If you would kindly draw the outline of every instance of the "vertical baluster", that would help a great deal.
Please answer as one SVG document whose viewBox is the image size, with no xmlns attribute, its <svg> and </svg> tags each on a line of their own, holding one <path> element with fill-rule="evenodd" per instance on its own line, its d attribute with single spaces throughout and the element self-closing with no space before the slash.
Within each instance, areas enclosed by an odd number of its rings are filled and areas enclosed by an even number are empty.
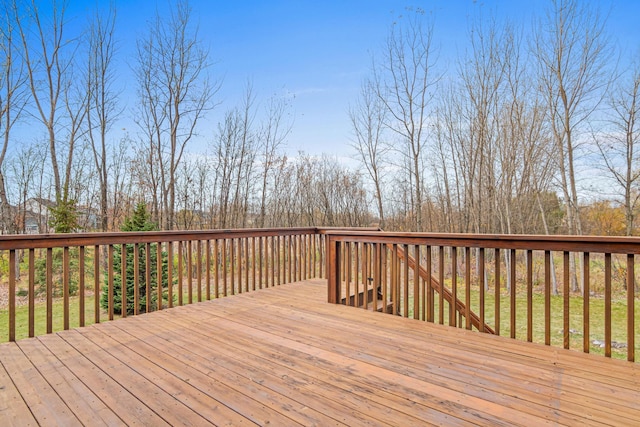
<svg viewBox="0 0 640 427">
<path fill-rule="evenodd" d="M 230 295 L 235 295 L 235 238 L 231 238 L 229 241 L 229 262 L 230 284 Z"/>
<path fill-rule="evenodd" d="M 187 246 L 187 258 L 186 262 L 187 274 L 187 296 L 188 300 L 187 304 L 192 304 L 193 302 L 193 252 L 192 241 L 190 240 L 185 242 Z"/>
<path fill-rule="evenodd" d="M 184 273 L 183 268 L 183 242 L 179 241 L 178 244 L 178 305 L 181 306 L 183 305 L 183 277 Z"/>
<path fill-rule="evenodd" d="M 388 314 L 388 303 L 389 299 L 388 290 L 388 279 L 387 281 L 388 273 L 387 269 L 388 265 L 388 252 L 387 245 L 381 243 L 380 247 L 381 255 L 381 277 L 383 312 Z"/>
<path fill-rule="evenodd" d="M 369 258 L 369 247 L 367 243 L 362 243 L 362 282 L 364 286 L 364 290 L 362 293 L 362 306 L 365 310 L 369 310 L 369 284 L 367 279 L 369 276 L 369 269 L 368 271 L 369 264 L 367 261 Z"/>
<path fill-rule="evenodd" d="M 275 240 L 276 238 L 275 236 L 271 236 L 271 286 L 275 286 L 275 272 L 277 267 L 276 250 Z"/>
<path fill-rule="evenodd" d="M 472 330 L 471 307 L 471 252 L 470 247 L 465 247 L 465 326 L 467 330 Z"/>
<path fill-rule="evenodd" d="M 495 318 L 494 322 L 495 324 L 494 331 L 496 335 L 500 336 L 500 326 L 501 318 L 500 320 L 501 300 L 501 270 L 500 251 L 499 247 L 494 249 L 495 277 L 495 303 L 494 308 Z"/>
<path fill-rule="evenodd" d="M 323 267 L 325 264 L 324 259 L 326 248 L 326 236 L 324 235 L 319 235 L 319 274 L 320 278 L 323 278 L 326 273 L 327 273 Z"/>
<path fill-rule="evenodd" d="M 311 234 L 312 242 L 312 250 L 313 260 L 312 258 L 313 265 L 313 269 L 312 274 L 314 278 L 317 278 L 317 238 L 318 238 L 317 234 L 313 234 L 312 236 Z"/>
<path fill-rule="evenodd" d="M 511 248 L 510 253 L 510 264 L 509 268 L 510 280 L 511 285 L 510 288 L 510 337 L 514 339 L 516 338 L 516 250 Z"/>
<path fill-rule="evenodd" d="M 413 294 L 414 301 L 413 308 L 413 319 L 419 319 L 420 315 L 420 270 L 419 272 L 420 264 L 420 245 L 414 245 L 414 268 L 413 275 L 414 287 Z"/>
<path fill-rule="evenodd" d="M 570 254 L 568 251 L 564 251 L 563 262 L 563 270 L 564 268 L 563 275 L 563 345 L 565 349 L 569 349 L 569 317 L 570 277 L 570 267 L 569 269 L 570 261 Z"/>
<path fill-rule="evenodd" d="M 292 250 L 292 240 L 293 236 L 289 235 L 290 236 L 287 236 L 286 244 L 287 248 L 287 279 L 288 283 L 292 283 L 293 279 L 292 278 L 292 268 L 293 264 L 292 255 L 293 255 Z"/>
<path fill-rule="evenodd" d="M 121 244 L 120 248 L 121 250 L 121 290 L 120 288 L 121 296 L 121 316 L 126 318 L 127 312 L 127 274 L 126 276 L 127 268 L 127 255 L 126 244 Z"/>
<path fill-rule="evenodd" d="M 346 273 L 346 286 L 345 284 L 346 305 L 350 305 L 353 306 L 357 305 L 355 301 L 351 299 L 351 291 L 352 269 L 352 265 L 351 242 L 344 242 L 344 250 L 346 261 L 344 269 Z M 355 296 L 357 299 L 357 288 Z"/>
<path fill-rule="evenodd" d="M 140 254 L 140 248 L 138 243 L 135 243 L 133 249 L 134 275 L 134 284 L 133 297 L 134 311 L 134 315 L 139 315 L 140 297 L 140 279 L 139 281 L 140 273 L 140 264 L 139 260 Z"/>
<path fill-rule="evenodd" d="M 397 244 L 394 243 L 392 246 L 391 259 L 391 296 L 392 310 L 392 314 L 397 315 L 399 311 L 397 291 L 398 287 L 398 249 Z"/>
<path fill-rule="evenodd" d="M 360 270 L 361 272 L 360 263 L 360 258 L 361 244 L 358 242 L 352 242 L 351 245 L 351 249 L 349 252 L 349 260 L 353 256 L 352 253 L 354 253 L 355 257 L 354 265 L 355 273 L 353 278 L 355 295 L 354 306 L 360 306 L 361 304 L 359 300 L 360 286 Z"/>
<path fill-rule="evenodd" d="M 410 254 L 409 249 L 409 245 L 404 243 L 403 247 L 404 257 L 403 256 L 404 261 L 404 265 L 403 290 L 404 297 L 403 302 L 403 317 L 408 318 L 409 316 L 409 258 Z"/>
<path fill-rule="evenodd" d="M 590 324 L 589 326 L 590 318 L 590 254 L 586 251 L 583 255 L 583 287 L 584 291 L 583 308 L 583 350 L 586 354 L 590 352 Z"/>
<path fill-rule="evenodd" d="M 449 321 L 449 325 L 454 327 L 458 325 L 456 325 L 456 318 L 457 306 L 456 308 L 457 300 L 457 247 L 451 247 L 451 271 L 452 269 L 451 277 L 451 281 L 452 285 L 451 289 L 452 299 L 452 308 L 450 311 Z"/>
<path fill-rule="evenodd" d="M 158 242 L 156 245 L 156 272 L 157 276 L 156 280 L 157 290 L 157 310 L 162 310 L 163 306 L 163 270 L 162 247 L 162 243 Z"/>
<path fill-rule="evenodd" d="M 94 320 L 95 324 L 100 323 L 100 263 L 100 246 L 96 245 L 94 247 Z"/>
<path fill-rule="evenodd" d="M 114 247 L 110 244 L 108 247 L 108 310 L 108 320 L 114 320 L 114 261 Z"/>
<path fill-rule="evenodd" d="M 213 253 L 214 257 L 214 298 L 217 299 L 220 297 L 219 280 L 219 240 L 215 238 L 214 243 Z"/>
<path fill-rule="evenodd" d="M 250 269 L 250 260 L 251 260 L 249 248 L 249 239 L 250 238 L 247 237 L 243 238 L 244 244 L 244 255 L 245 277 L 245 281 L 246 291 L 250 291 L 251 290 L 250 281 L 249 283 Z"/>
<path fill-rule="evenodd" d="M 28 305 L 29 303 L 29 337 L 35 337 L 35 251 L 32 247 L 29 251 L 29 281 L 28 286 L 29 300 Z"/>
<path fill-rule="evenodd" d="M 627 360 L 631 362 L 635 362 L 635 315 L 634 311 L 635 307 L 635 288 L 634 259 L 634 254 L 627 254 L 627 276 L 626 280 L 627 286 Z"/>
<path fill-rule="evenodd" d="M 254 291 L 257 289 L 256 284 L 257 277 L 256 272 L 256 264 L 257 260 L 256 247 L 256 238 L 255 236 L 251 238 L 251 239 L 252 267 L 252 290 Z"/>
<path fill-rule="evenodd" d="M 444 247 L 439 245 L 438 257 L 439 255 L 438 264 L 438 268 L 439 270 L 438 275 L 440 288 L 439 297 L 439 323 L 444 325 L 444 293 L 445 289 L 444 280 Z"/>
<path fill-rule="evenodd" d="M 479 331 L 484 333 L 485 329 L 484 327 L 485 325 L 485 248 L 479 248 L 479 301 L 479 314 L 480 318 L 479 323 Z"/>
<path fill-rule="evenodd" d="M 277 281 L 279 285 L 286 283 L 285 274 L 286 274 L 285 265 L 285 236 L 280 236 L 280 234 L 277 238 L 278 268 L 278 274 Z"/>
<path fill-rule="evenodd" d="M 374 256 L 373 267 L 373 285 L 373 312 L 378 311 L 378 300 L 381 295 L 381 246 L 378 242 L 373 245 Z"/>
<path fill-rule="evenodd" d="M 550 345 L 551 341 L 551 251 L 546 250 L 544 254 L 545 258 L 545 287 L 544 296 L 545 334 L 545 345 Z"/>
<path fill-rule="evenodd" d="M 432 280 L 432 247 L 429 245 L 427 245 L 426 250 L 426 254 L 427 283 L 427 306 L 426 321 L 433 323 L 434 321 L 434 312 L 435 298 L 433 285 Z"/>
<path fill-rule="evenodd" d="M 605 341 L 605 357 L 611 357 L 612 325 L 611 315 L 612 311 L 612 299 L 611 276 L 611 253 L 605 253 L 605 323 L 604 327 Z"/>
<path fill-rule="evenodd" d="M 328 250 L 327 259 L 328 267 L 327 265 L 328 283 L 328 303 L 341 304 L 341 285 L 340 280 L 342 267 L 341 263 L 340 244 L 334 239 L 329 239 L 327 250 Z"/>
<path fill-rule="evenodd" d="M 12 342 L 16 340 L 16 252 L 14 248 L 9 251 L 9 293 L 8 297 L 9 311 L 9 341 Z"/>
<path fill-rule="evenodd" d="M 259 288 L 262 289 L 263 287 L 263 266 L 264 262 L 263 255 L 263 238 L 261 235 L 259 238 L 259 265 L 258 263 L 259 271 Z"/>
<path fill-rule="evenodd" d="M 148 241 L 145 245 L 145 312 L 148 313 L 150 312 L 152 307 L 151 304 L 151 267 L 151 245 Z"/>
<path fill-rule="evenodd" d="M 65 246 L 63 249 L 63 329 L 68 331 L 69 327 L 70 310 L 69 312 L 70 297 L 69 284 L 70 286 L 69 257 L 69 247 Z"/>
<path fill-rule="evenodd" d="M 80 245 L 79 250 L 79 320 L 79 326 L 81 327 L 85 326 L 85 247 Z"/>
<path fill-rule="evenodd" d="M 207 301 L 211 299 L 211 243 L 210 238 L 206 240 L 205 248 L 206 254 L 205 253 L 206 276 L 206 299 Z"/>
<path fill-rule="evenodd" d="M 527 279 L 526 277 L 527 285 L 527 341 L 532 343 L 533 339 L 533 250 L 527 250 L 526 252 L 527 262 Z"/>
<path fill-rule="evenodd" d="M 202 241 L 198 240 L 196 244 L 196 255 L 197 257 L 196 262 L 196 266 L 197 296 L 197 301 L 202 303 Z"/>
</svg>

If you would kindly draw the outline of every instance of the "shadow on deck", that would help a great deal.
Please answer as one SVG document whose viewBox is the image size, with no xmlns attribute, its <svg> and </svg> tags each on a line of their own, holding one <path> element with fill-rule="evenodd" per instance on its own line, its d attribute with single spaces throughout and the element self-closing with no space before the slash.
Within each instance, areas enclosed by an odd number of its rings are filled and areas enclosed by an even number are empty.
<svg viewBox="0 0 640 427">
<path fill-rule="evenodd" d="M 0 425 L 109 425 L 132 424 L 157 425 L 358 425 L 478 424 L 485 425 L 636 425 L 640 417 L 640 365 L 529 343 L 326 303 L 326 280 L 311 280 L 253 292 L 0 345 Z"/>
</svg>

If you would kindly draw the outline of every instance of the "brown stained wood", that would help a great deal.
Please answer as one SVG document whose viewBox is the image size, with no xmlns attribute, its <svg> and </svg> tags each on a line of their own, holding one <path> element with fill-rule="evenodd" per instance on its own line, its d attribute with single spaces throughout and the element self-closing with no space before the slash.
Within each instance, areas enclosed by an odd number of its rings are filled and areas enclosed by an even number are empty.
<svg viewBox="0 0 640 427">
<path fill-rule="evenodd" d="M 444 264 L 445 266 L 444 257 L 444 246 L 439 246 L 438 251 L 438 281 L 441 287 L 441 289 L 445 289 L 444 282 Z M 445 299 L 444 296 L 445 292 L 439 292 L 439 322 L 442 326 L 444 323 L 444 303 Z M 451 309 L 451 304 L 448 308 Z"/>
<path fill-rule="evenodd" d="M 352 259 L 351 246 L 350 242 L 344 242 L 343 245 L 345 257 L 346 262 L 344 263 L 345 267 L 344 269 L 346 276 L 346 288 L 345 293 L 346 301 L 347 305 L 357 305 L 358 294 L 359 292 L 356 284 L 355 294 L 355 298 L 351 299 L 352 267 Z M 353 304 L 350 303 L 353 301 Z"/>
<path fill-rule="evenodd" d="M 198 239 L 197 244 L 196 264 L 196 268 L 197 276 L 196 274 L 197 288 L 197 301 L 202 303 L 202 255 L 203 257 L 202 250 L 202 241 Z M 161 274 L 158 276 L 161 277 Z"/>
<path fill-rule="evenodd" d="M 584 291 L 583 302 L 583 350 L 585 353 L 589 353 L 591 344 L 590 337 L 590 267 L 590 255 L 588 251 L 583 254 L 583 287 Z"/>
<path fill-rule="evenodd" d="M 127 317 L 127 302 L 128 298 L 127 285 L 127 248 L 125 243 L 120 246 L 121 252 L 121 287 L 120 291 L 121 299 L 121 313 L 122 317 Z"/>
<path fill-rule="evenodd" d="M 485 324 L 486 326 L 485 317 L 485 277 L 485 252 L 484 248 L 480 248 L 479 251 L 479 316 L 480 320 L 479 325 L 479 332 L 485 332 Z"/>
<path fill-rule="evenodd" d="M 47 334 L 52 333 L 53 325 L 53 263 L 52 248 L 47 248 L 46 259 L 46 326 L 46 330 Z"/>
<path fill-rule="evenodd" d="M 114 249 L 113 245 L 109 245 L 108 248 L 108 285 L 108 319 L 113 321 L 114 317 L 114 255 Z"/>
<path fill-rule="evenodd" d="M 29 259 L 28 292 L 29 295 L 28 300 L 28 305 L 29 329 L 28 336 L 32 338 L 35 334 L 35 266 L 35 249 L 31 248 L 28 254 Z"/>
<path fill-rule="evenodd" d="M 187 304 L 191 304 L 194 302 L 193 299 L 193 248 L 192 241 L 186 242 L 187 248 L 187 258 L 186 262 L 187 276 Z"/>
<path fill-rule="evenodd" d="M 63 249 L 63 278 L 62 282 L 63 286 L 63 329 L 68 331 L 69 327 L 70 314 L 69 307 L 69 301 L 70 293 L 69 289 L 70 283 L 70 271 L 69 248 L 65 246 Z"/>
<path fill-rule="evenodd" d="M 85 247 L 81 246 L 79 249 L 79 326 L 84 328 L 85 324 Z"/>
<path fill-rule="evenodd" d="M 13 352 L 17 344 L 0 344 L 0 385 L 10 385 L 0 396 L 23 396 L 27 404 L 12 406 L 12 417 L 32 416 L 40 425 L 159 424 L 202 425 L 208 421 L 213 424 L 308 425 L 523 425 L 633 425 L 640 417 L 640 365 L 458 329 L 326 303 L 325 280 L 286 285 L 124 319 L 20 342 L 26 351 Z M 8 366 L 9 383 L 3 380 L 2 369 Z"/>
<path fill-rule="evenodd" d="M 259 273 L 259 289 L 263 288 L 264 279 L 263 281 L 264 261 L 263 239 L 263 237 L 259 237 L 259 261 L 258 265 Z"/>
<path fill-rule="evenodd" d="M 157 248 L 156 261 L 156 270 L 157 302 L 157 310 L 162 310 L 163 308 L 162 302 L 163 298 L 163 267 L 162 244 L 159 242 L 156 247 Z"/>
<path fill-rule="evenodd" d="M 451 297 L 452 301 L 458 301 L 457 290 L 457 248 L 452 246 L 451 251 Z M 449 321 L 449 326 L 456 327 L 456 311 L 458 311 L 454 309 L 450 310 Z"/>
<path fill-rule="evenodd" d="M 16 329 L 16 258 L 16 254 L 15 250 L 10 250 L 9 255 L 9 290 L 8 288 L 9 293 L 8 297 L 9 299 L 8 304 L 9 308 L 8 312 L 9 322 L 9 341 L 15 341 Z"/>
<path fill-rule="evenodd" d="M 426 321 L 433 323 L 434 321 L 434 310 L 435 298 L 434 289 L 432 285 L 432 247 L 428 245 L 426 247 L 427 254 L 426 265 L 426 275 L 424 276 L 427 282 L 427 308 Z"/>
<path fill-rule="evenodd" d="M 627 275 L 626 279 L 627 293 L 627 360 L 631 362 L 635 362 L 635 284 L 634 261 L 634 254 L 627 254 Z"/>
<path fill-rule="evenodd" d="M 276 236 L 273 236 L 269 239 L 271 239 L 271 286 L 275 286 L 276 285 L 275 278 L 275 272 L 277 267 L 276 250 L 275 240 Z"/>
<path fill-rule="evenodd" d="M 151 243 L 147 242 L 145 245 L 145 303 L 145 312 L 147 313 L 151 311 L 151 258 Z"/>
<path fill-rule="evenodd" d="M 569 331 L 570 319 L 569 306 L 570 308 L 570 253 L 566 250 L 563 255 L 563 348 L 568 349 L 570 345 Z"/>
<path fill-rule="evenodd" d="M 501 289 L 501 270 L 500 249 L 496 248 L 494 251 L 494 255 L 495 269 L 494 273 L 495 277 L 495 302 L 494 311 L 495 315 L 494 324 L 495 334 L 500 336 L 500 317 Z"/>
<path fill-rule="evenodd" d="M 177 242 L 178 248 L 178 255 L 177 253 L 178 259 L 178 307 L 183 305 L 183 248 L 183 242 Z M 225 278 L 226 281 L 226 275 Z M 224 265 L 224 260 L 223 263 Z M 226 292 L 225 295 L 226 297 Z"/>
<path fill-rule="evenodd" d="M 235 273 L 236 275 L 235 268 L 235 239 L 229 239 L 228 258 L 229 256 L 229 274 L 230 278 L 229 287 L 230 288 L 229 293 L 231 296 L 235 295 Z M 226 283 L 225 287 L 226 288 Z"/>
<path fill-rule="evenodd" d="M 420 319 L 420 246 L 416 244 L 413 248 L 413 256 L 414 260 L 413 267 L 413 319 Z"/>
<path fill-rule="evenodd" d="M 526 251 L 527 267 L 526 277 L 527 295 L 527 341 L 532 342 L 533 340 L 533 251 L 530 250 Z"/>
<path fill-rule="evenodd" d="M 545 345 L 551 345 L 551 255 L 550 251 L 545 251 L 544 254 L 545 269 L 544 290 L 544 315 Z"/>
<path fill-rule="evenodd" d="M 214 278 L 214 298 L 217 299 L 219 298 L 219 278 L 220 274 L 219 257 L 219 250 L 218 239 L 215 239 L 213 248 Z"/>
<path fill-rule="evenodd" d="M 510 253 L 510 261 L 509 265 L 510 283 L 510 337 L 515 340 L 516 336 L 516 250 L 511 248 Z"/>
<path fill-rule="evenodd" d="M 222 266 L 223 270 L 222 281 L 222 296 L 226 298 L 229 294 L 228 287 L 228 274 L 229 266 L 228 268 L 229 260 L 229 239 L 222 239 Z"/>
<path fill-rule="evenodd" d="M 211 299 L 211 272 L 212 268 L 211 263 L 211 241 L 206 239 L 205 250 L 205 256 L 206 274 L 205 279 L 206 285 L 206 291 L 205 295 L 207 301 Z M 171 279 L 169 277 L 169 284 Z"/>
<path fill-rule="evenodd" d="M 251 255 L 252 275 L 252 290 L 254 291 L 259 288 L 256 285 L 257 276 L 256 265 L 257 261 L 256 244 L 256 237 L 252 237 L 251 240 L 251 251 L 252 257 Z"/>
<path fill-rule="evenodd" d="M 134 315 L 138 315 L 140 311 L 139 307 L 140 305 L 140 262 L 139 260 L 140 248 L 139 244 L 135 243 L 133 249 L 134 275 L 134 287 L 133 292 L 134 311 Z"/>
<path fill-rule="evenodd" d="M 96 245 L 94 247 L 94 321 L 96 324 L 100 323 L 100 293 L 100 246 Z"/>
<path fill-rule="evenodd" d="M 174 298 L 173 291 L 173 246 L 174 246 L 173 242 L 167 242 L 167 270 L 168 292 L 168 304 L 169 308 L 173 308 L 173 302 Z M 136 285 L 136 294 L 138 288 Z"/>
<path fill-rule="evenodd" d="M 612 260 L 610 253 L 605 253 L 605 304 L 604 311 L 605 309 L 604 329 L 605 351 L 605 357 L 611 357 L 612 325 L 611 315 L 612 307 L 611 282 Z"/>
<path fill-rule="evenodd" d="M 36 419 L 32 414 L 19 392 L 15 387 L 13 382 L 0 360 L 0 388 L 2 391 L 0 395 L 0 425 L 7 426 L 37 426 L 38 424 Z"/>
<path fill-rule="evenodd" d="M 466 330 L 472 330 L 471 307 L 471 250 L 469 247 L 465 247 L 465 314 Z"/>
</svg>

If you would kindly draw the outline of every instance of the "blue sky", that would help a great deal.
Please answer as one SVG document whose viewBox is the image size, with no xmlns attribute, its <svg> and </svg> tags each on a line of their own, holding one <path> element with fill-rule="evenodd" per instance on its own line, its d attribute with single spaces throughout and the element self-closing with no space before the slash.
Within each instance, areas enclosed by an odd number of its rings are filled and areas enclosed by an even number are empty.
<svg viewBox="0 0 640 427">
<path fill-rule="evenodd" d="M 439 66 L 453 70 L 457 53 L 465 51 L 468 25 L 473 16 L 495 14 L 499 20 L 510 19 L 522 25 L 530 25 L 534 14 L 540 15 L 548 2 L 544 0 L 427 0 L 408 3 L 385 0 L 328 0 L 322 1 L 292 0 L 250 1 L 191 0 L 191 5 L 199 22 L 202 40 L 210 47 L 213 75 L 224 79 L 218 99 L 222 104 L 208 116 L 201 132 L 209 139 L 224 111 L 239 104 L 246 81 L 251 78 L 259 101 L 275 94 L 292 97 L 293 128 L 287 142 L 289 153 L 301 150 L 314 154 L 325 152 L 346 157 L 352 153 L 348 146 L 350 132 L 347 111 L 358 95 L 360 83 L 369 73 L 372 56 L 382 44 L 391 23 L 408 6 L 416 6 L 433 15 L 435 26 L 435 41 L 441 52 Z M 120 65 L 125 98 L 134 93 L 135 85 L 127 62 L 132 64 L 136 37 L 144 33 L 147 21 L 152 18 L 157 8 L 163 14 L 170 4 L 165 0 L 115 0 L 118 11 L 118 36 L 121 46 Z M 636 23 L 640 12 L 640 0 L 606 0 L 599 2 L 605 12 L 610 11 L 609 22 L 613 39 L 628 53 L 637 53 L 640 42 L 640 26 Z M 91 2 L 71 0 L 71 14 L 81 15 L 90 8 Z M 203 139 L 191 151 L 203 150 Z"/>
</svg>

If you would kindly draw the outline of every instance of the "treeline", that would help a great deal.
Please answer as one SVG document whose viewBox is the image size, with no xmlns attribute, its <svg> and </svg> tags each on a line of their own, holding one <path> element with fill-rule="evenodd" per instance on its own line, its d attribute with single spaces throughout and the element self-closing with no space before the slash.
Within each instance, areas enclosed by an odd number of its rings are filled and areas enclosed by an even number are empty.
<svg viewBox="0 0 640 427">
<path fill-rule="evenodd" d="M 248 82 L 240 105 L 228 109 L 216 129 L 203 132 L 210 111 L 219 107 L 217 96 L 220 86 L 189 2 L 177 0 L 166 16 L 157 15 L 140 34 L 130 66 L 134 73 L 135 103 L 125 110 L 116 66 L 122 66 L 117 35 L 117 13 L 113 7 L 95 10 L 84 28 L 71 27 L 66 3 L 55 3 L 47 9 L 37 1 L 3 1 L 0 42 L 0 129 L 3 141 L 0 156 L 0 219 L 3 233 L 25 233 L 37 222 L 39 231 L 116 230 L 140 201 L 145 202 L 154 222 L 164 229 L 260 227 L 317 225 L 338 226 L 380 226 L 389 230 L 497 233 L 635 234 L 639 170 L 636 149 L 640 67 L 618 65 L 632 62 L 615 44 L 604 17 L 593 4 L 574 0 L 553 0 L 528 26 L 482 18 L 480 13 L 470 21 L 467 47 L 451 65 L 443 62 L 431 15 L 411 8 L 393 23 L 381 48 L 374 52 L 371 70 L 349 109 L 352 149 L 359 166 L 351 166 L 330 155 L 290 154 L 287 145 L 293 120 L 289 98 L 259 99 Z M 137 128 L 120 139 L 114 128 L 124 116 L 132 117 Z M 52 202 L 46 211 L 34 211 L 32 200 Z M 198 155 L 189 150 L 195 140 L 208 142 Z M 24 127 L 43 140 L 25 142 Z M 598 196 L 586 191 L 595 182 Z"/>
</svg>

